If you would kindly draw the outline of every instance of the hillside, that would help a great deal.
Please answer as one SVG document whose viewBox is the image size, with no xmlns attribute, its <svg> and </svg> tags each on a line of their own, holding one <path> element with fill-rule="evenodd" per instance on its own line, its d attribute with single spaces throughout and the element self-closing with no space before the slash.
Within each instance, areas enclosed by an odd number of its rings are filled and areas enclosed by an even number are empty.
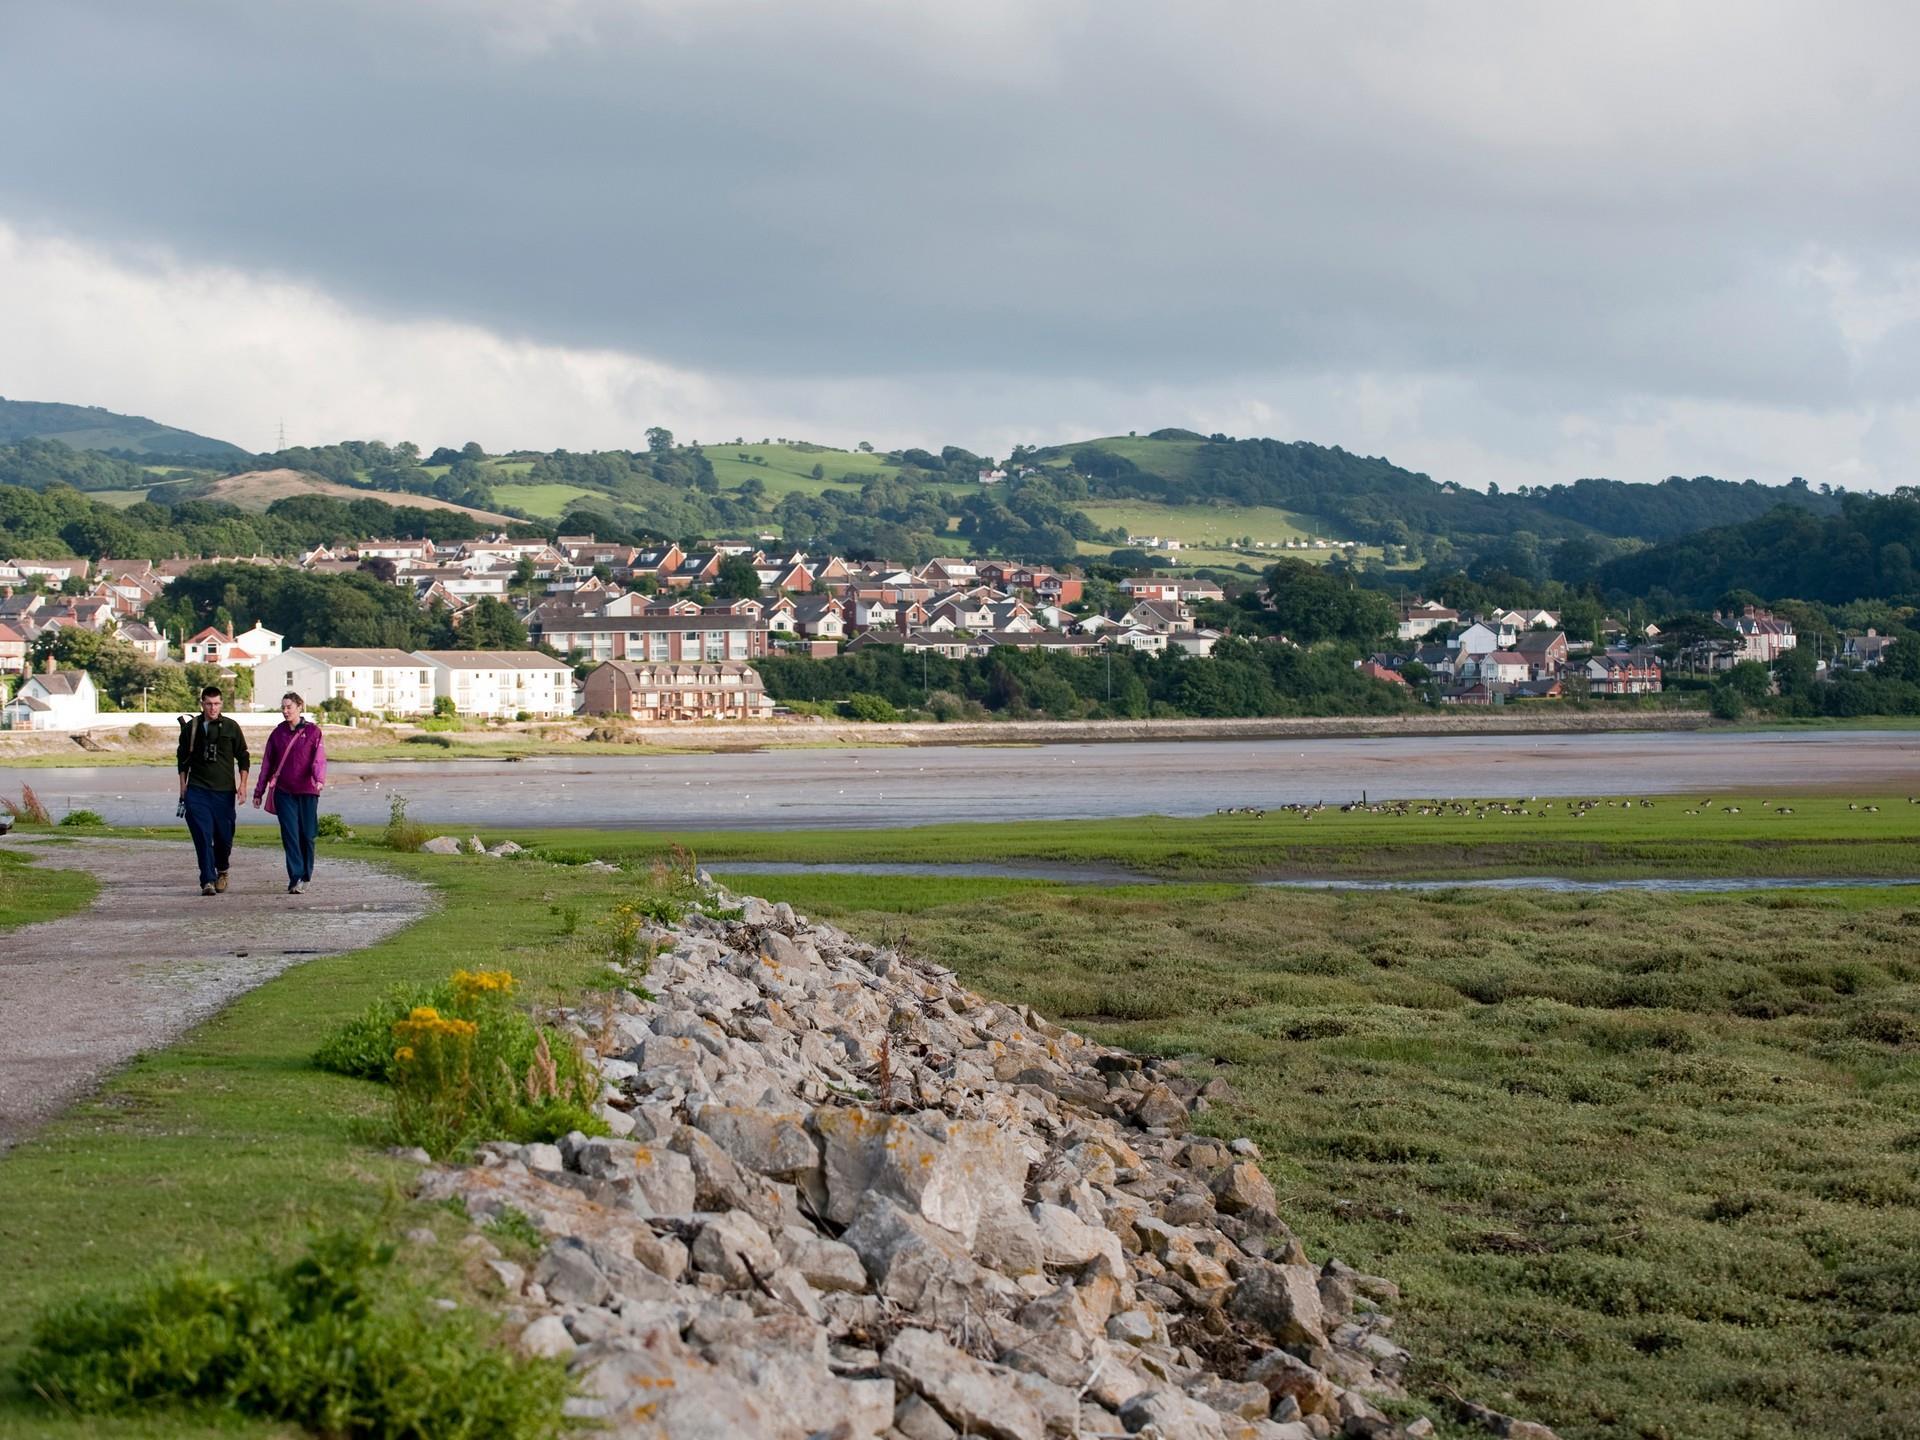
<svg viewBox="0 0 1920 1440">
<path fill-rule="evenodd" d="M 129 454 L 192 457 L 223 461 L 245 458 L 247 452 L 238 446 L 141 417 L 115 413 L 99 407 L 50 402 L 16 401 L 0 397 L 0 445 L 31 439 L 57 440 L 77 450 L 125 452 Z"/>
<path fill-rule="evenodd" d="M 1746 523 L 1707 530 L 1615 560 L 1600 570 L 1598 579 L 1607 590 L 1633 594 L 1664 594 L 1696 609 L 1717 605 L 1729 591 L 1747 590 L 1767 599 L 1788 596 L 1838 605 L 1869 597 L 1908 603 L 1920 602 L 1920 501 L 1905 497 L 1847 496 L 1836 515 L 1819 517 L 1783 508 Z"/>
<path fill-rule="evenodd" d="M 247 472 L 204 482 L 188 482 L 196 493 L 182 497 L 226 502 L 253 513 L 264 513 L 276 501 L 297 496 L 316 496 L 345 501 L 376 499 L 423 509 L 449 511 L 490 523 L 509 524 L 512 518 L 496 512 L 457 504 L 428 495 L 387 496 L 288 469 L 273 469 Z"/>
<path fill-rule="evenodd" d="M 1162 430 L 1147 436 L 1107 437 L 1032 451 L 1028 459 L 1050 469 L 1085 477 L 1090 497 L 1179 504 L 1202 503 L 1270 506 L 1315 520 L 1330 536 L 1405 546 L 1427 537 L 1476 548 L 1523 533 L 1545 541 L 1588 537 L 1656 543 L 1708 527 L 1751 521 L 1783 503 L 1819 516 L 1837 514 L 1838 498 L 1813 491 L 1800 479 L 1781 487 L 1700 477 L 1637 483 L 1591 478 L 1500 494 L 1440 483 L 1383 459 L 1301 441 L 1209 439 L 1188 431 Z"/>
</svg>

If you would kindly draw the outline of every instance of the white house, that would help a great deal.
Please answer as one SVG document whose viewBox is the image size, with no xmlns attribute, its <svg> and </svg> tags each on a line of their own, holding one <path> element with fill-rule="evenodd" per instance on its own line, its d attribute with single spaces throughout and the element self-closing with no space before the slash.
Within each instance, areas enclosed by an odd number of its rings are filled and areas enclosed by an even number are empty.
<svg viewBox="0 0 1920 1440">
<path fill-rule="evenodd" d="M 413 654 L 432 669 L 432 696 L 453 698 L 458 715 L 482 718 L 512 718 L 523 712 L 542 719 L 572 715 L 574 706 L 574 676 L 570 665 L 536 651 L 422 651 Z"/>
<path fill-rule="evenodd" d="M 1169 632 L 1130 626 L 1116 632 L 1108 637 L 1108 643 L 1147 653 L 1161 653 L 1166 650 L 1170 637 Z"/>
<path fill-rule="evenodd" d="M 9 729 L 69 731 L 88 728 L 98 717 L 97 693 L 91 676 L 85 670 L 67 670 L 31 675 L 24 679 L 15 695 L 0 712 L 0 718 Z"/>
<path fill-rule="evenodd" d="M 1484 623 L 1476 622 L 1459 632 L 1449 640 L 1449 646 L 1461 656 L 1484 655 L 1501 648 L 1500 634 Z"/>
<path fill-rule="evenodd" d="M 250 628 L 233 637 L 233 643 L 241 653 L 231 657 L 231 663 L 257 665 L 280 655 L 284 648 L 284 636 L 268 629 L 258 620 Z"/>
<path fill-rule="evenodd" d="M 277 695 L 289 690 L 300 694 L 312 710 L 328 699 L 345 699 L 360 711 L 407 717 L 430 713 L 435 692 L 431 665 L 418 657 L 396 649 L 295 647 L 256 669 L 256 693 Z"/>
<path fill-rule="evenodd" d="M 1495 650 L 1484 654 L 1471 653 L 1461 669 L 1462 678 L 1474 678 L 1491 683 L 1519 683 L 1530 678 L 1530 663 L 1525 655 L 1511 650 Z"/>
<path fill-rule="evenodd" d="M 1166 637 L 1169 643 L 1194 656 L 1208 656 L 1222 637 L 1222 632 L 1206 628 L 1183 632 L 1169 632 Z"/>
</svg>

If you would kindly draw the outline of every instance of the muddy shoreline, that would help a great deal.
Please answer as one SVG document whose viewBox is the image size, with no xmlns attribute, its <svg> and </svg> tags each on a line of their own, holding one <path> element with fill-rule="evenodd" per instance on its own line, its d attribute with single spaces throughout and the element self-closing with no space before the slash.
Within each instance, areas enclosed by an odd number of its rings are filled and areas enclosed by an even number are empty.
<svg viewBox="0 0 1920 1440">
<path fill-rule="evenodd" d="M 1720 727 L 1705 711 L 1534 711 L 1503 708 L 1372 716 L 982 722 L 873 724 L 804 718 L 751 724 L 607 724 L 589 720 L 479 728 L 448 733 L 459 748 L 537 749 L 541 753 L 618 753 L 628 748 L 683 752 L 726 752 L 821 747 L 985 746 L 1388 736 L 1523 735 L 1689 732 Z M 131 740 L 124 731 L 102 729 L 87 733 L 0 733 L 0 768 L 12 762 L 57 759 L 80 765 L 140 758 L 145 763 L 166 764 L 174 745 L 171 716 L 155 716 L 156 739 Z M 395 725 L 368 730 L 328 727 L 329 754 L 351 760 L 357 751 L 386 749 L 423 733 L 415 726 Z M 405 761 L 443 759 L 424 743 Z M 589 734 L 609 731 L 618 739 L 590 741 Z M 370 756 L 359 763 L 390 763 Z"/>
</svg>

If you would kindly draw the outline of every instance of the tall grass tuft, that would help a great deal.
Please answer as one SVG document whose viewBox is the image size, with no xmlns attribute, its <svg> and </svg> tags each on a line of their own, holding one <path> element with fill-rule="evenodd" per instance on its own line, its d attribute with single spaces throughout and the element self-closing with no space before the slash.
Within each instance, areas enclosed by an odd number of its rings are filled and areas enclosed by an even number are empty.
<svg viewBox="0 0 1920 1440">
<path fill-rule="evenodd" d="M 389 819 L 383 834 L 383 842 L 387 848 L 404 853 L 416 853 L 429 837 L 428 827 L 408 818 L 407 801 L 404 796 L 396 794 L 391 797 Z"/>
<path fill-rule="evenodd" d="M 0 806 L 19 823 L 44 826 L 52 823 L 50 815 L 30 785 L 22 785 L 20 801 L 13 801 L 0 796 Z"/>
</svg>

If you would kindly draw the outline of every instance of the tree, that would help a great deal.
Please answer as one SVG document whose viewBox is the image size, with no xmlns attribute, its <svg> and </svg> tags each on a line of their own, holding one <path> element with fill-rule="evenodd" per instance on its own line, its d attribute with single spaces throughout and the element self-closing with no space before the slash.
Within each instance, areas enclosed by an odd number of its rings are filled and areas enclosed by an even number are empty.
<svg viewBox="0 0 1920 1440">
<path fill-rule="evenodd" d="M 736 599 L 753 599 L 759 596 L 761 589 L 759 576 L 750 557 L 743 555 L 731 555 L 721 563 L 715 583 L 715 591 L 721 598 Z"/>
<path fill-rule="evenodd" d="M 1279 632 L 1302 646 L 1334 641 L 1363 646 L 1393 629 L 1394 613 L 1391 602 L 1379 592 L 1353 587 L 1323 572 L 1319 567 L 1299 560 L 1281 560 L 1266 573 L 1268 617 Z"/>
<path fill-rule="evenodd" d="M 656 456 L 665 456 L 673 450 L 674 440 L 672 432 L 664 427 L 657 426 L 646 429 L 645 438 L 649 452 Z"/>
<path fill-rule="evenodd" d="M 1736 662 L 1719 681 L 1719 686 L 1735 693 L 1748 703 L 1755 704 L 1765 701 L 1773 691 L 1773 679 L 1766 666 L 1756 661 Z"/>
<path fill-rule="evenodd" d="M 507 605 L 491 597 L 481 597 L 462 615 L 454 632 L 455 648 L 466 650 L 523 650 L 529 647 L 528 635 L 524 625 Z"/>
</svg>

